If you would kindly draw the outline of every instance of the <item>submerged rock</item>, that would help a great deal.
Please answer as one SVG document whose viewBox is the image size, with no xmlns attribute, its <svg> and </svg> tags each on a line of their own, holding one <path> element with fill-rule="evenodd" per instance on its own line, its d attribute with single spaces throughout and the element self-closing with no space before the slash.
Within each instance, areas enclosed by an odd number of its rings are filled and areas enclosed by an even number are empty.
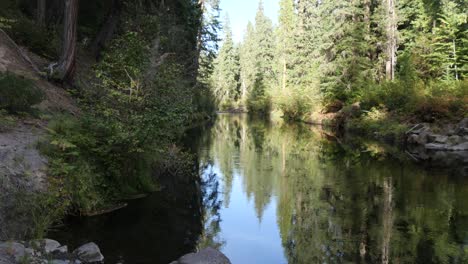
<svg viewBox="0 0 468 264">
<path fill-rule="evenodd" d="M 169 264 L 231 264 L 230 260 L 222 253 L 219 251 L 215 249 L 209 247 L 209 248 L 204 249 L 196 253 L 191 253 L 186 255 L 182 257 L 178 260 L 171 263 Z"/>
</svg>

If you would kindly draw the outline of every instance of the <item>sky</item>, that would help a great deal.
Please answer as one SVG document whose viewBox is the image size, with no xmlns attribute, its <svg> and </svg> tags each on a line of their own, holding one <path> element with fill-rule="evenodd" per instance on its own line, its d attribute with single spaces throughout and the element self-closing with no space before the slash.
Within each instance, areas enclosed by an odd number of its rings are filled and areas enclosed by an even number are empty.
<svg viewBox="0 0 468 264">
<path fill-rule="evenodd" d="M 258 6 L 259 0 L 221 0 L 222 17 L 223 19 L 227 11 L 231 22 L 231 26 L 233 31 L 233 37 L 236 42 L 242 41 L 245 30 L 249 21 L 254 22 L 255 16 Z M 272 19 L 274 24 L 277 24 L 277 20 L 279 7 L 279 0 L 263 0 L 266 15 Z"/>
</svg>

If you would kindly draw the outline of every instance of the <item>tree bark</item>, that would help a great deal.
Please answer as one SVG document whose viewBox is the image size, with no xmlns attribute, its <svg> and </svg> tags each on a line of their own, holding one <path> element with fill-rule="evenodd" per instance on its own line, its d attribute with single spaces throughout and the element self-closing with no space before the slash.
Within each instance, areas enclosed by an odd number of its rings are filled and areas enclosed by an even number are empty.
<svg viewBox="0 0 468 264">
<path fill-rule="evenodd" d="M 77 36 L 77 29 L 78 7 L 79 0 L 65 0 L 64 17 L 64 22 L 63 43 L 61 56 L 57 68 L 57 73 L 54 77 L 62 81 L 72 82 L 74 76 L 76 65 Z"/>
<path fill-rule="evenodd" d="M 121 0 L 113 0 L 106 20 L 92 44 L 91 48 L 94 55 L 97 60 L 99 59 L 101 51 L 105 48 L 111 39 L 114 33 L 117 28 L 120 18 L 122 9 Z"/>
<path fill-rule="evenodd" d="M 396 9 L 396 0 L 383 0 L 386 1 L 387 13 L 387 26 L 386 33 L 387 37 L 386 58 L 386 72 L 387 80 L 395 80 L 395 70 L 397 62 L 396 51 L 397 53 L 397 32 Z"/>
<path fill-rule="evenodd" d="M 42 27 L 46 26 L 45 25 L 46 9 L 46 0 L 37 0 L 37 12 L 36 17 L 38 25 L 39 25 Z"/>
<path fill-rule="evenodd" d="M 286 58 L 283 58 L 283 62 L 282 83 L 282 90 L 285 91 L 286 89 L 286 85 L 287 79 L 286 81 L 287 75 L 287 67 Z"/>
</svg>

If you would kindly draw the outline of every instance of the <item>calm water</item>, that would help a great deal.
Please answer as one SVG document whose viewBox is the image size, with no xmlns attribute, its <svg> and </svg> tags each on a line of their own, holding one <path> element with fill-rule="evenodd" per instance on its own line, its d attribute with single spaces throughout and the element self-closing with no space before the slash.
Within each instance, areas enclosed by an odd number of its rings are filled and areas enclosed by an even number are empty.
<svg viewBox="0 0 468 264">
<path fill-rule="evenodd" d="M 211 130 L 205 131 L 195 146 L 202 164 L 209 164 L 204 171 L 205 178 L 214 175 L 219 182 L 219 198 L 222 202 L 220 208 L 212 213 L 214 220 L 204 224 L 210 226 L 215 222 L 218 228 L 207 228 L 209 241 L 215 241 L 219 247 L 235 264 L 256 263 L 468 263 L 468 175 L 463 175 L 463 168 L 450 171 L 422 168 L 404 160 L 404 153 L 395 152 L 403 157 L 393 158 L 378 144 L 358 142 L 350 142 L 340 145 L 329 136 L 312 127 L 275 124 L 250 120 L 245 116 L 221 115 Z"/>
<path fill-rule="evenodd" d="M 55 237 L 73 245 L 93 240 L 100 245 L 109 263 L 167 263 L 190 251 L 208 246 L 216 247 L 226 254 L 234 264 L 333 263 L 468 263 L 468 176 L 464 167 L 447 170 L 423 167 L 407 160 L 404 152 L 384 148 L 378 144 L 356 140 L 344 143 L 313 127 L 251 120 L 244 115 L 221 115 L 212 126 L 196 128 L 188 133 L 184 144 L 197 156 L 203 178 L 202 191 L 203 203 L 197 207 L 196 196 L 186 194 L 193 191 L 178 191 L 183 196 L 167 199 L 163 194 L 156 194 L 145 199 L 132 202 L 128 208 L 105 216 L 73 221 L 64 230 L 54 233 Z M 191 184 L 179 181 L 184 187 Z M 198 188 L 194 183 L 189 189 Z"/>
</svg>

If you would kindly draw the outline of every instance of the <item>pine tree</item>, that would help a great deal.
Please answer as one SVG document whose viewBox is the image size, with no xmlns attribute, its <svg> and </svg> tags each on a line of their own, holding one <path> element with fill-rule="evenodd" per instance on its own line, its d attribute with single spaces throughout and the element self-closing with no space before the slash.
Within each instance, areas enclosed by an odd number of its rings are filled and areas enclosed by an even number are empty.
<svg viewBox="0 0 468 264">
<path fill-rule="evenodd" d="M 431 56 L 431 59 L 437 68 L 437 65 L 443 73 L 444 79 L 451 80 L 458 80 L 466 76 L 467 72 L 466 64 L 468 61 L 468 42 L 466 37 L 468 34 L 468 29 L 466 7 L 465 9 L 454 1 L 449 0 L 445 0 L 442 9 L 439 20 L 438 18 L 439 24 L 435 29 L 434 34 L 434 44 L 433 42 L 434 52 Z"/>
<path fill-rule="evenodd" d="M 275 81 L 274 64 L 274 47 L 273 23 L 265 14 L 262 0 L 259 4 L 255 19 L 255 25 L 254 34 L 252 38 L 252 44 L 253 50 L 252 54 L 255 61 L 255 69 L 251 74 L 254 78 L 253 84 L 250 90 L 247 104 L 250 111 L 264 113 L 269 112 L 271 104 L 269 89 L 274 86 Z"/>
<path fill-rule="evenodd" d="M 243 42 L 240 47 L 240 74 L 241 96 L 241 105 L 245 106 L 249 92 L 252 90 L 255 80 L 257 72 L 256 65 L 257 48 L 255 46 L 255 35 L 253 23 L 249 22 L 246 29 L 245 36 Z"/>
<path fill-rule="evenodd" d="M 254 41 L 257 52 L 255 59 L 256 61 L 256 66 L 258 71 L 258 75 L 262 76 L 260 81 L 264 82 L 268 86 L 274 77 L 273 65 L 274 57 L 274 45 L 273 24 L 271 20 L 265 15 L 264 11 L 263 2 L 260 0 L 259 5 L 255 19 L 255 32 Z"/>
<path fill-rule="evenodd" d="M 218 56 L 215 62 L 215 69 L 213 75 L 213 84 L 215 96 L 216 96 L 219 103 L 230 107 L 230 105 L 237 102 L 240 96 L 239 89 L 239 77 L 240 73 L 239 62 L 239 49 L 234 45 L 229 18 L 227 15 L 224 29 L 225 37 Z"/>
<path fill-rule="evenodd" d="M 297 18 L 295 13 L 294 4 L 294 0 L 280 0 L 279 25 L 276 31 L 276 42 L 277 46 L 276 55 L 276 62 L 277 64 L 276 69 L 278 80 L 278 87 L 280 87 L 280 90 L 286 90 L 289 82 L 293 82 L 289 78 L 291 74 L 290 72 L 292 67 L 293 61 L 292 57 L 295 50 L 294 44 L 294 40 L 296 28 Z"/>
</svg>

